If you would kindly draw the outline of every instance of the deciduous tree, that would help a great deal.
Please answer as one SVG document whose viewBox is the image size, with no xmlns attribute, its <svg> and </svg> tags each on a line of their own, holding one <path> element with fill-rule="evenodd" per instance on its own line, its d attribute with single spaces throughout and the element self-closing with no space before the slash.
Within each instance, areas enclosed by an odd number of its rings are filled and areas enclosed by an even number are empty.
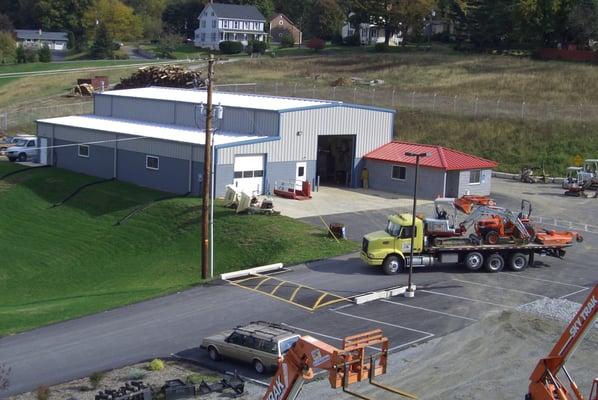
<svg viewBox="0 0 598 400">
<path fill-rule="evenodd" d="M 311 10 L 309 34 L 314 36 L 328 40 L 339 34 L 345 19 L 345 14 L 339 5 L 336 0 L 316 0 L 313 5 Z"/>
<path fill-rule="evenodd" d="M 186 38 L 190 38 L 194 37 L 194 32 L 198 27 L 198 18 L 204 7 L 204 2 L 200 0 L 172 0 L 166 7 L 162 15 L 162 20 L 164 27 L 168 32 L 178 34 Z"/>
<path fill-rule="evenodd" d="M 95 30 L 95 36 L 93 44 L 91 48 L 91 57 L 98 59 L 112 58 L 113 54 L 114 54 L 113 41 L 111 34 L 109 30 L 104 22 L 100 22 Z"/>
<path fill-rule="evenodd" d="M 142 34 L 142 26 L 141 19 L 135 15 L 132 8 L 126 5 L 119 0 L 94 0 L 86 11 L 83 18 L 83 24 L 88 30 L 89 34 L 94 33 L 98 24 L 103 24 L 111 37 L 117 40 L 124 41 L 138 39 Z"/>
<path fill-rule="evenodd" d="M 0 62 L 3 64 L 8 64 L 16 62 L 16 44 L 13 38 L 11 33 L 7 32 L 0 32 Z M 1 383 L 0 388 L 1 390 Z M 0 379 L 1 382 L 1 376 Z"/>
</svg>

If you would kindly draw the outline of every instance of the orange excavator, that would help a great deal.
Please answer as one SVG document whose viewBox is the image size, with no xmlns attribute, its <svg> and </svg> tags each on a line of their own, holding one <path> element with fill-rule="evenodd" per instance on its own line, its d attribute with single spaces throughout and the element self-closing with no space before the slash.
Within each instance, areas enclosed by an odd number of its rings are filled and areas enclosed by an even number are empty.
<svg viewBox="0 0 598 400">
<path fill-rule="evenodd" d="M 564 365 L 591 328 L 598 315 L 598 283 L 593 289 L 548 356 L 540 360 L 530 377 L 529 392 L 526 396 L 526 400 L 586 400 Z M 588 400 L 598 400 L 598 377 L 594 381 Z M 562 369 L 569 383 L 569 389 L 566 388 L 557 375 Z"/>
<path fill-rule="evenodd" d="M 329 383 L 333 389 L 342 387 L 344 392 L 353 396 L 366 400 L 371 400 L 366 395 L 357 393 L 346 389 L 349 385 L 367 380 L 373 385 L 389 392 L 411 399 L 417 399 L 416 395 L 374 381 L 373 378 L 386 373 L 388 354 L 388 338 L 384 337 L 380 328 L 366 333 L 345 337 L 341 350 L 310 336 L 302 336 L 279 362 L 278 368 L 263 399 L 268 400 L 295 400 L 300 392 L 304 382 L 314 377 L 314 369 L 327 370 Z M 366 357 L 366 348 L 376 349 L 377 353 Z"/>
</svg>

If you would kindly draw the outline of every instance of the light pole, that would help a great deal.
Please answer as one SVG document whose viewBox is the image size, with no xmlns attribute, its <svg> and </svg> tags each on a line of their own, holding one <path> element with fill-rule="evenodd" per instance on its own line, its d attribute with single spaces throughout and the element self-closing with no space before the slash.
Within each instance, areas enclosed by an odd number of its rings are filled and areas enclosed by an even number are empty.
<svg viewBox="0 0 598 400">
<path fill-rule="evenodd" d="M 412 227 L 410 248 L 409 269 L 408 286 L 405 293 L 405 297 L 414 297 L 415 293 L 415 290 L 412 286 L 413 259 L 414 253 L 414 242 L 416 230 L 416 215 L 417 193 L 418 173 L 420 158 L 429 156 L 429 153 L 422 153 L 406 152 L 404 156 L 411 157 L 416 157 L 416 164 L 414 182 L 413 202 L 412 219 Z M 423 235 L 423 232 L 420 233 Z"/>
</svg>

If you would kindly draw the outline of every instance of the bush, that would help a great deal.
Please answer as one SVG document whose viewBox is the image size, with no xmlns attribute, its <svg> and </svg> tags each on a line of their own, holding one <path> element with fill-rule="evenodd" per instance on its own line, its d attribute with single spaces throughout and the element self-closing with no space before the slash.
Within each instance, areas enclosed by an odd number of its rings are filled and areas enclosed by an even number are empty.
<svg viewBox="0 0 598 400">
<path fill-rule="evenodd" d="M 38 51 L 38 57 L 40 62 L 42 62 L 46 63 L 51 62 L 52 58 L 51 50 L 47 44 L 44 44 Z"/>
<path fill-rule="evenodd" d="M 388 51 L 388 46 L 384 43 L 376 43 L 374 47 L 374 51 L 379 52 L 384 52 Z"/>
<path fill-rule="evenodd" d="M 283 48 L 290 48 L 294 47 L 295 42 L 293 36 L 288 32 L 284 32 L 280 38 L 280 46 Z"/>
<path fill-rule="evenodd" d="M 238 54 L 242 52 L 243 51 L 243 47 L 242 43 L 234 41 L 223 41 L 219 43 L 219 49 L 221 53 L 226 54 Z"/>
<path fill-rule="evenodd" d="M 128 374 L 128 380 L 136 381 L 141 380 L 146 376 L 146 372 L 141 369 L 135 368 L 134 368 L 130 370 Z"/>
<path fill-rule="evenodd" d="M 25 62 L 30 63 L 34 63 L 39 61 L 38 54 L 37 50 L 33 48 L 27 46 L 24 50 L 25 58 Z"/>
<path fill-rule="evenodd" d="M 361 44 L 360 35 L 358 30 L 356 30 L 353 35 L 349 36 L 344 40 L 344 44 L 348 46 L 360 46 Z"/>
<path fill-rule="evenodd" d="M 42 385 L 43 386 L 39 386 L 36 390 L 36 398 L 39 400 L 48 400 L 50 396 L 50 390 L 48 386 Z"/>
<path fill-rule="evenodd" d="M 101 372 L 94 372 L 94 373 L 90 375 L 89 380 L 91 385 L 93 389 L 97 389 L 101 382 L 104 377 L 104 374 Z"/>
<path fill-rule="evenodd" d="M 122 50 L 118 50 L 113 53 L 113 59 L 118 60 L 124 60 L 129 59 L 129 57 L 128 53 Z"/>
<path fill-rule="evenodd" d="M 339 33 L 337 33 L 333 35 L 331 39 L 332 44 L 337 45 L 342 45 L 343 43 L 343 39 L 341 34 Z"/>
<path fill-rule="evenodd" d="M 163 361 L 159 359 L 153 359 L 149 364 L 149 370 L 152 371 L 159 371 L 163 370 L 165 366 Z"/>
<path fill-rule="evenodd" d="M 314 37 L 309 40 L 307 44 L 307 47 L 316 51 L 317 51 L 321 50 L 325 48 L 325 42 L 324 40 L 320 38 Z"/>
<path fill-rule="evenodd" d="M 266 41 L 250 40 L 247 47 L 251 49 L 251 53 L 255 53 L 264 54 L 266 51 L 268 47 L 268 43 Z"/>
</svg>

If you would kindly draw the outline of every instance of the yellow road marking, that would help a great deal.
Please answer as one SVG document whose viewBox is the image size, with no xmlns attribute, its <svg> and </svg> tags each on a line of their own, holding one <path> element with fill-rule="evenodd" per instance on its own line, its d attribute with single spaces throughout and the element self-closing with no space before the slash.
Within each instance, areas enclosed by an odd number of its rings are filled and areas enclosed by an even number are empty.
<svg viewBox="0 0 598 400">
<path fill-rule="evenodd" d="M 266 282 L 272 279 L 271 277 L 266 277 L 268 278 L 263 279 L 259 284 L 254 287 L 255 290 L 258 290 L 261 285 Z"/>
<path fill-rule="evenodd" d="M 320 308 L 333 304 L 345 301 L 351 301 L 346 298 L 338 296 L 332 295 L 338 298 L 335 299 L 321 304 L 317 307 L 318 308 Z M 315 309 L 317 308 L 315 307 L 313 308 Z"/>
<path fill-rule="evenodd" d="M 271 295 L 275 295 L 273 294 L 285 283 L 287 282 L 283 280 L 281 280 L 279 284 L 270 292 Z"/>
<path fill-rule="evenodd" d="M 255 279 L 259 278 L 262 275 L 252 275 L 252 276 L 242 279 L 236 280 L 233 282 L 238 283 L 239 283 Z"/>
<path fill-rule="evenodd" d="M 303 286 L 298 285 L 296 289 L 293 291 L 292 295 L 289 300 L 289 301 L 293 302 L 295 297 L 297 293 L 300 289 Z"/>
<path fill-rule="evenodd" d="M 324 292 L 317 300 L 313 306 L 313 309 L 319 308 L 318 307 L 321 302 L 328 294 L 327 292 Z"/>
<path fill-rule="evenodd" d="M 311 312 L 315 311 L 313 309 L 291 301 L 285 299 L 281 297 L 276 296 L 269 293 L 253 289 L 253 288 L 248 287 L 241 285 L 236 284 L 235 282 L 230 281 L 228 282 L 234 285 L 245 289 L 248 290 L 254 291 L 263 295 L 265 295 L 273 298 L 290 304 L 304 309 L 309 311 Z"/>
</svg>

